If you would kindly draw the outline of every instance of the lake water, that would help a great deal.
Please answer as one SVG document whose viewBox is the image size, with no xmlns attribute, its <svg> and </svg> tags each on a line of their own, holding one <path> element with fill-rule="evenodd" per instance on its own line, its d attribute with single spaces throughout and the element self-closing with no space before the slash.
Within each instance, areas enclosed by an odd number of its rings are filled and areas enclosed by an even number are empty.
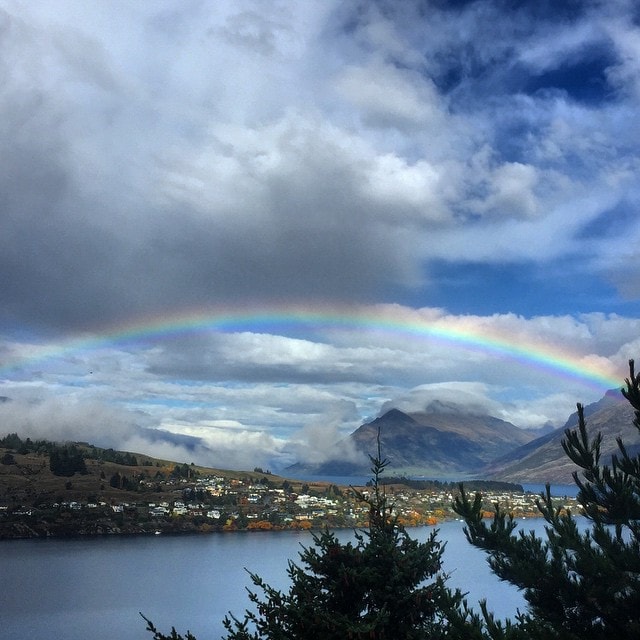
<svg viewBox="0 0 640 640">
<path fill-rule="evenodd" d="M 324 476 L 299 476 L 299 479 L 307 481 L 329 482 L 343 487 L 356 486 L 364 486 L 372 478 L 365 476 Z M 566 497 L 576 497 L 579 488 L 574 484 L 556 484 L 550 486 L 552 496 Z M 545 483 L 516 483 L 521 485 L 525 491 L 539 494 L 545 490 Z M 450 483 L 457 485 L 458 480 L 449 478 L 415 478 L 419 480 L 437 480 Z"/>
<path fill-rule="evenodd" d="M 571 497 L 575 498 L 577 495 L 579 490 L 576 484 L 572 484 L 568 485 L 551 485 L 550 487 L 551 495 L 557 497 Z M 539 494 L 545 491 L 545 485 L 540 483 L 522 483 L 524 490 L 532 493 Z"/>
<path fill-rule="evenodd" d="M 228 610 L 240 617 L 249 603 L 245 589 L 251 583 L 244 567 L 260 575 L 272 586 L 286 590 L 289 584 L 286 574 L 287 558 L 297 560 L 300 545 L 312 545 L 311 534 L 290 532 L 256 532 L 188 536 L 114 537 L 72 540 L 0 541 L 0 637 L 48 640 L 53 637 L 63 640 L 150 640 L 151 636 L 138 612 L 142 612 L 167 634 L 173 624 L 181 634 L 189 629 L 201 640 L 219 639 L 224 631 L 221 622 Z M 490 609 L 500 617 L 512 616 L 525 602 L 511 585 L 501 582 L 489 571 L 484 554 L 467 543 L 459 520 L 439 524 L 439 538 L 447 543 L 445 554 L 446 570 L 452 574 L 449 584 L 469 592 L 468 601 L 475 606 L 480 598 L 486 598 Z M 521 527 L 541 532 L 544 521 L 535 519 L 520 522 Z M 427 527 L 410 529 L 412 537 L 424 541 L 433 529 Z M 343 542 L 354 537 L 351 530 L 341 530 L 336 533 Z"/>
</svg>

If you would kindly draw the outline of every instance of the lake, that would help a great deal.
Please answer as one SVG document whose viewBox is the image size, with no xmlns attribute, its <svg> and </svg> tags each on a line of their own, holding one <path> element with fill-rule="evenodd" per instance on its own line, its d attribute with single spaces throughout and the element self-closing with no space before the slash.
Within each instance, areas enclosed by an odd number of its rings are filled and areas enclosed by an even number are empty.
<svg viewBox="0 0 640 640">
<path fill-rule="evenodd" d="M 224 631 L 221 622 L 228 610 L 240 617 L 249 603 L 245 589 L 251 583 L 244 567 L 260 575 L 272 586 L 287 589 L 289 582 L 286 574 L 287 558 L 297 560 L 300 546 L 313 544 L 309 533 L 283 532 L 253 532 L 186 536 L 112 537 L 85 539 L 0 541 L 0 569 L 2 580 L 0 595 L 0 636 L 8 638 L 83 640 L 150 640 L 151 636 L 138 612 L 142 612 L 167 634 L 174 625 L 183 634 L 188 628 L 200 640 L 219 639 Z M 500 617 L 510 616 L 525 603 L 520 594 L 510 585 L 501 582 L 489 571 L 484 554 L 467 543 L 459 520 L 439 524 L 439 539 L 448 541 L 445 553 L 446 570 L 451 573 L 450 586 L 457 586 L 470 593 L 467 600 L 475 606 L 480 598 L 486 598 L 490 609 Z M 539 519 L 520 521 L 520 527 L 542 531 L 544 522 Z M 433 529 L 427 527 L 409 529 L 411 536 L 424 541 Z M 341 530 L 336 533 L 343 542 L 353 538 L 353 530 Z"/>
<path fill-rule="evenodd" d="M 354 486 L 365 486 L 372 478 L 365 476 L 330 476 L 324 475 L 320 476 L 298 476 L 298 479 L 306 481 L 328 482 L 336 485 L 345 487 Z M 576 497 L 578 492 L 578 487 L 574 484 L 550 484 L 551 496 L 564 497 L 562 496 Z M 523 487 L 524 491 L 539 494 L 545 491 L 545 483 L 524 483 L 517 483 Z M 433 480 L 442 482 L 451 483 L 457 486 L 458 482 L 467 482 L 468 480 L 459 480 L 448 478 L 438 478 L 416 477 L 415 480 Z"/>
</svg>

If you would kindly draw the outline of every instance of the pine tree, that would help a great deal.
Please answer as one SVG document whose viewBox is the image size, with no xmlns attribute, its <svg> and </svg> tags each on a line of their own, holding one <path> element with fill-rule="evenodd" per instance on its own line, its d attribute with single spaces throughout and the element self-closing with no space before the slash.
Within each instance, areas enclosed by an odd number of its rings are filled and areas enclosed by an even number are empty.
<svg viewBox="0 0 640 640">
<path fill-rule="evenodd" d="M 562 445 L 566 455 L 581 469 L 573 475 L 579 490 L 577 498 L 587 522 L 586 528 L 571 515 L 554 506 L 548 484 L 537 503 L 538 509 L 547 522 L 545 541 L 531 532 L 514 534 L 515 524 L 512 517 L 497 505 L 493 522 L 487 526 L 481 516 L 482 496 L 477 493 L 472 501 L 461 486 L 460 496 L 455 500 L 454 509 L 466 522 L 465 532 L 470 543 L 486 551 L 491 568 L 499 577 L 523 590 L 528 606 L 527 611 L 519 615 L 515 625 L 505 628 L 495 622 L 484 608 L 487 632 L 492 639 L 515 638 L 562 640 L 637 640 L 640 636 L 640 455 L 631 455 L 620 438 L 617 442 L 619 451 L 608 464 L 601 460 L 601 433 L 589 438 L 582 405 L 578 404 L 578 428 L 566 431 Z M 635 375 L 634 362 L 629 361 L 630 375 L 622 392 L 635 411 L 634 428 L 640 431 L 640 375 Z"/>
<path fill-rule="evenodd" d="M 449 610 L 457 610 L 462 601 L 462 594 L 450 591 L 445 585 L 446 576 L 440 571 L 444 545 L 438 541 L 434 531 L 423 544 L 411 538 L 394 516 L 379 477 L 388 463 L 381 459 L 378 447 L 378 457 L 371 457 L 373 478 L 371 495 L 356 491 L 356 497 L 369 507 L 369 529 L 363 532 L 356 532 L 355 542 L 341 543 L 331 531 L 325 531 L 314 538 L 315 547 L 305 548 L 300 555 L 301 565 L 290 562 L 288 572 L 292 584 L 289 592 L 285 594 L 269 586 L 256 574 L 251 575 L 254 585 L 263 593 L 250 592 L 250 598 L 258 612 L 247 611 L 242 622 L 232 615 L 223 622 L 229 633 L 226 640 L 294 640 L 396 639 L 411 640 L 454 637 L 447 623 Z M 456 613 L 457 619 L 463 620 L 464 614 Z"/>
<path fill-rule="evenodd" d="M 223 622 L 228 633 L 226 640 L 433 640 L 468 640 L 479 638 L 478 619 L 469 612 L 459 591 L 451 591 L 446 585 L 446 576 L 441 569 L 444 546 L 438 539 L 435 530 L 424 543 L 412 539 L 393 514 L 393 505 L 388 501 L 380 476 L 389 462 L 382 460 L 378 441 L 378 456 L 371 457 L 373 480 L 370 492 L 355 491 L 355 495 L 369 510 L 369 529 L 355 533 L 355 542 L 343 543 L 329 530 L 313 537 L 314 545 L 300 552 L 300 564 L 289 561 L 288 573 L 291 583 L 289 591 L 284 593 L 268 585 L 257 574 L 250 574 L 255 589 L 248 592 L 253 609 L 246 610 L 242 620 L 229 613 Z M 184 640 L 173 630 L 171 636 L 162 635 L 147 621 L 155 640 Z"/>
</svg>

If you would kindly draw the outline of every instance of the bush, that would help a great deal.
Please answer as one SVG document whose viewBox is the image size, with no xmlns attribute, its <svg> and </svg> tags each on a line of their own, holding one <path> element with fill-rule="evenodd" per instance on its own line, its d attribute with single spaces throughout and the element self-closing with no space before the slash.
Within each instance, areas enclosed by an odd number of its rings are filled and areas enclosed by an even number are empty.
<svg viewBox="0 0 640 640">
<path fill-rule="evenodd" d="M 16 463 L 14 456 L 11 453 L 7 452 L 0 458 L 0 463 L 4 465 L 15 465 Z"/>
</svg>

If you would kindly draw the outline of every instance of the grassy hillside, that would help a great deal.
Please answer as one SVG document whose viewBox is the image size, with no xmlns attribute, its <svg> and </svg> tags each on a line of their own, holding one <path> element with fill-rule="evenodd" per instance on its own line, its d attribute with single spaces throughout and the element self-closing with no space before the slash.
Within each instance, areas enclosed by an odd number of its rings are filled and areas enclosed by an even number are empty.
<svg viewBox="0 0 640 640">
<path fill-rule="evenodd" d="M 85 443 L 73 443 L 83 454 L 87 473 L 75 473 L 71 476 L 55 475 L 50 469 L 50 454 L 44 451 L 21 452 L 19 447 L 0 446 L 0 506 L 13 506 L 17 505 L 34 506 L 65 501 L 102 502 L 157 502 L 167 498 L 168 494 L 181 489 L 185 484 L 174 473 L 174 468 L 187 469 L 191 478 L 206 476 L 217 476 L 232 479 L 250 477 L 259 478 L 266 476 L 272 483 L 281 484 L 285 478 L 256 471 L 248 472 L 216 469 L 154 458 L 141 454 L 100 449 Z M 138 464 L 122 464 L 108 460 L 94 458 L 105 452 L 106 458 L 119 456 L 129 460 L 135 458 Z M 125 488 L 111 486 L 112 478 L 117 474 L 128 481 L 119 483 Z"/>
</svg>

